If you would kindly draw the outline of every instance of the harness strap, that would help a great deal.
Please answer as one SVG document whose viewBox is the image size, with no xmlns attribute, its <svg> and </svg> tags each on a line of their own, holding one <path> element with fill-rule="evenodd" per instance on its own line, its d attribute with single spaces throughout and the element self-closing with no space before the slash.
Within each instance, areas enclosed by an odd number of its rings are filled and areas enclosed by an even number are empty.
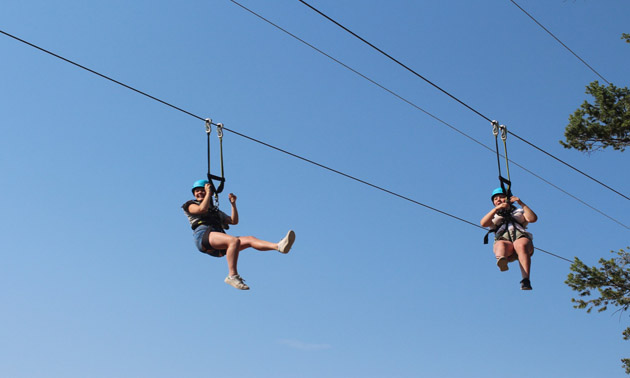
<svg viewBox="0 0 630 378">
<path fill-rule="evenodd" d="M 507 129 L 505 125 L 499 125 L 498 121 L 495 120 L 491 121 L 492 127 L 492 132 L 495 138 L 495 152 L 496 150 L 498 168 L 500 185 L 509 200 L 511 196 L 511 183 L 509 169 L 509 162 L 507 150 Z M 501 171 L 501 166 L 499 149 L 498 138 L 500 132 L 503 143 L 504 152 L 505 158 L 505 162 L 507 174 L 507 178 L 503 178 Z"/>
<path fill-rule="evenodd" d="M 501 177 L 501 168 L 499 150 L 498 139 L 499 129 L 499 125 L 498 121 L 494 120 L 492 122 L 491 120 L 492 128 L 492 132 L 495 138 L 495 152 L 496 150 L 498 169 L 500 179 Z"/>
<path fill-rule="evenodd" d="M 512 195 L 511 188 L 511 184 L 509 168 L 509 162 L 507 148 L 507 128 L 505 125 L 501 125 L 495 120 L 491 120 L 492 132 L 495 138 L 495 148 L 497 159 L 500 185 L 507 198 L 508 204 Z M 512 207 L 511 206 L 508 213 L 500 215 L 504 217 L 504 221 L 500 225 L 490 229 L 484 237 L 484 244 L 488 244 L 488 235 L 494 232 L 496 238 L 496 231 L 500 229 L 503 224 L 507 224 L 506 229 L 508 232 L 508 237 L 513 243 L 512 236 L 509 231 L 509 222 L 518 223 L 511 216 Z M 501 171 L 501 165 L 498 138 L 500 132 L 503 143 L 503 145 L 507 178 L 503 177 Z"/>
<path fill-rule="evenodd" d="M 508 202 L 511 196 L 511 184 L 509 168 L 509 163 L 507 145 L 506 140 L 507 142 L 507 129 L 505 125 L 501 125 L 499 126 L 501 133 L 501 138 L 503 142 L 505 159 L 505 163 L 507 175 L 507 179 L 500 176 L 501 186 L 506 194 Z M 508 186 L 506 188 L 504 184 Z"/>
<path fill-rule="evenodd" d="M 516 226 L 517 223 L 521 228 L 525 229 L 525 227 L 519 222 L 512 217 L 511 212 L 507 214 L 501 215 L 504 219 L 501 224 L 492 228 L 488 230 L 484 237 L 484 244 L 488 244 L 488 237 L 490 233 L 495 233 L 496 238 L 496 233 L 505 223 L 506 227 L 506 233 L 507 231 L 509 241 L 513 243 L 514 241 L 511 234 L 509 230 L 509 224 L 512 223 L 515 229 L 519 229 Z M 511 206 L 510 210 L 514 209 Z"/>
<path fill-rule="evenodd" d="M 497 228 L 493 229 L 488 230 L 488 231 L 485 235 L 483 240 L 484 242 L 484 244 L 488 244 L 488 238 L 490 233 L 492 233 L 496 232 Z"/>
<path fill-rule="evenodd" d="M 217 124 L 217 133 L 219 138 L 220 144 L 220 159 L 221 177 L 211 174 L 211 147 L 210 138 L 212 121 L 209 117 L 205 121 L 206 132 L 207 136 L 207 158 L 208 166 L 207 177 L 213 192 L 215 206 L 218 206 L 218 194 L 222 192 L 224 188 L 225 180 L 224 174 L 223 155 L 222 141 L 223 135 L 223 124 Z M 214 182 L 215 180 L 219 182 L 219 186 L 215 188 Z"/>
<path fill-rule="evenodd" d="M 223 124 L 221 123 L 217 123 L 217 134 L 219 139 L 220 149 L 220 169 L 221 175 L 219 188 L 217 189 L 217 193 L 221 193 L 223 191 L 225 180 L 224 173 L 223 152 L 223 147 L 222 143 L 223 139 Z"/>
</svg>

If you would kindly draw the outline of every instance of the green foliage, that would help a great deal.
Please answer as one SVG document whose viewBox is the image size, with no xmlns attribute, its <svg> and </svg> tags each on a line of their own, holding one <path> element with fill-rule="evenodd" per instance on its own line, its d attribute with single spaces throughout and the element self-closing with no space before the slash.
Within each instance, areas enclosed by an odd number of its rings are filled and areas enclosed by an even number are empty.
<svg viewBox="0 0 630 378">
<path fill-rule="evenodd" d="M 569 118 L 570 123 L 565 130 L 566 143 L 559 141 L 566 148 L 574 148 L 580 151 L 591 151 L 608 147 L 623 151 L 630 143 L 630 90 L 626 88 L 618 88 L 611 84 L 607 87 L 601 86 L 596 80 L 587 86 L 586 93 L 592 95 L 596 103 L 592 105 L 586 101 Z M 621 248 L 618 252 L 610 251 L 618 256 L 608 260 L 603 258 L 599 260 L 600 267 L 589 267 L 576 257 L 570 269 L 573 273 L 569 274 L 565 283 L 575 291 L 579 292 L 579 298 L 571 298 L 575 308 L 585 309 L 589 314 L 594 307 L 600 312 L 607 310 L 609 305 L 619 307 L 618 311 L 622 313 L 630 309 L 630 253 Z M 630 376 L 630 358 L 625 358 L 621 361 L 626 373 Z M 622 332 L 623 340 L 630 340 L 630 326 Z M 630 44 L 630 34 L 624 32 L 621 38 Z M 592 293 L 596 289 L 599 295 Z M 625 248 L 630 251 L 630 247 Z"/>
<path fill-rule="evenodd" d="M 599 312 L 607 310 L 609 306 L 619 307 L 617 311 L 626 312 L 630 307 L 630 253 L 621 248 L 618 252 L 610 251 L 617 256 L 607 260 L 603 258 L 599 260 L 600 267 L 589 267 L 576 257 L 571 267 L 571 271 L 565 283 L 580 294 L 578 298 L 571 298 L 575 308 L 585 309 L 589 314 L 594 307 Z M 630 374 L 630 359 L 622 359 L 622 364 L 627 374 Z M 630 326 L 623 331 L 623 340 L 630 340 Z M 630 252 L 630 247 L 625 248 Z"/>
<path fill-rule="evenodd" d="M 572 299 L 572 303 L 578 303 L 573 307 L 582 309 L 586 308 L 589 314 L 593 308 L 599 308 L 598 312 L 605 311 L 609 305 L 620 306 L 622 311 L 626 311 L 630 306 L 630 253 L 622 249 L 618 252 L 613 252 L 618 256 L 607 261 L 603 258 L 599 260 L 601 267 L 590 267 L 586 265 L 577 257 L 571 267 L 571 271 L 576 272 L 569 274 L 568 278 L 565 282 L 574 290 L 579 292 L 580 299 Z M 583 297 L 591 296 L 593 288 L 599 290 L 599 296 L 584 301 Z"/>
<path fill-rule="evenodd" d="M 594 97 L 594 105 L 586 101 L 569 117 L 569 124 L 564 131 L 566 142 L 559 141 L 566 148 L 574 148 L 580 151 L 591 151 L 611 147 L 615 150 L 624 150 L 630 143 L 630 88 L 619 88 L 611 84 L 607 87 L 595 81 L 586 86 L 586 93 Z"/>
<path fill-rule="evenodd" d="M 565 136 L 566 142 L 560 141 L 561 145 L 568 149 L 573 148 L 583 152 L 589 152 L 608 147 L 623 151 L 630 143 L 630 90 L 626 88 L 618 88 L 611 83 L 607 88 L 595 81 L 586 86 L 586 93 L 592 96 L 595 101 L 593 105 L 586 101 L 569 117 L 569 123 L 565 129 Z M 622 33 L 622 39 L 630 44 L 630 34 Z"/>
</svg>

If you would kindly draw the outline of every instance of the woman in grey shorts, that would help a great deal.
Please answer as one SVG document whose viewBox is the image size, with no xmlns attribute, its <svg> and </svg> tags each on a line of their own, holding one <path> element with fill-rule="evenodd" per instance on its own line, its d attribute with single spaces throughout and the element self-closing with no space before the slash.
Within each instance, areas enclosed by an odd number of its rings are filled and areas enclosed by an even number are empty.
<svg viewBox="0 0 630 378">
<path fill-rule="evenodd" d="M 531 290 L 530 275 L 531 260 L 534 250 L 532 234 L 526 231 L 527 224 L 536 222 L 538 218 L 534 212 L 516 196 L 512 196 L 508 199 L 502 188 L 498 188 L 493 191 L 491 199 L 495 207 L 486 214 L 480 221 L 481 227 L 489 227 L 495 231 L 495 239 L 493 250 L 497 261 L 497 265 L 501 271 L 508 271 L 508 263 L 518 259 L 522 275 L 521 290 Z M 514 203 L 518 204 L 520 208 L 515 208 Z"/>
<path fill-rule="evenodd" d="M 192 191 L 195 199 L 186 202 L 182 207 L 190 222 L 197 248 L 202 252 L 215 257 L 221 257 L 226 256 L 229 272 L 225 282 L 240 290 L 248 290 L 249 287 L 238 273 L 237 266 L 239 252 L 250 247 L 260 251 L 276 250 L 284 254 L 288 253 L 295 239 L 295 234 L 292 230 L 281 240 L 277 243 L 265 241 L 252 236 L 241 236 L 237 237 L 225 234 L 225 230 L 230 226 L 238 224 L 239 218 L 236 203 L 237 197 L 230 192 L 229 199 L 231 206 L 231 215 L 225 214 L 212 204 L 212 188 L 208 180 L 198 180 L 193 185 Z"/>
</svg>

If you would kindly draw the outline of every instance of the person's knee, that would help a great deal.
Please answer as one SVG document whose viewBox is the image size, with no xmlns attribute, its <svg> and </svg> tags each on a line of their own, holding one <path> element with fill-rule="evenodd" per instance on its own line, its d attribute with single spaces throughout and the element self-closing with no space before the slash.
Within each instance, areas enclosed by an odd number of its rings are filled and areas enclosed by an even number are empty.
<svg viewBox="0 0 630 378">
<path fill-rule="evenodd" d="M 246 247 L 246 248 L 254 246 L 254 244 L 257 240 L 255 237 L 251 236 L 244 236 L 239 238 L 241 242 L 241 247 Z"/>
<path fill-rule="evenodd" d="M 521 238 L 514 243 L 515 250 L 519 253 L 531 253 L 532 250 L 533 252 L 533 246 L 530 240 L 525 238 Z"/>
<path fill-rule="evenodd" d="M 510 243 L 503 241 L 497 241 L 494 246 L 494 253 L 499 256 L 508 256 L 512 254 L 513 250 L 513 249 Z"/>
<path fill-rule="evenodd" d="M 241 240 L 238 238 L 232 238 L 232 239 L 229 244 L 234 247 L 237 248 L 239 248 L 241 244 Z"/>
</svg>

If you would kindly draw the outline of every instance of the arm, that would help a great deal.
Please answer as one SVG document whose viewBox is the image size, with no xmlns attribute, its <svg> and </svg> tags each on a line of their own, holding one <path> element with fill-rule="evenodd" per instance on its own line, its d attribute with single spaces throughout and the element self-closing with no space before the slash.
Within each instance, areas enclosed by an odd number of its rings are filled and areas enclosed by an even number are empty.
<svg viewBox="0 0 630 378">
<path fill-rule="evenodd" d="M 239 220 L 238 209 L 237 211 L 236 201 L 237 197 L 232 193 L 229 194 L 229 199 L 231 206 L 231 215 L 228 219 L 228 224 L 234 225 L 238 224 Z"/>
<path fill-rule="evenodd" d="M 206 184 L 205 187 L 206 194 L 204 198 L 199 205 L 194 203 L 189 205 L 188 210 L 189 213 L 196 215 L 202 214 L 207 212 L 210 207 L 212 195 L 211 194 L 211 189 L 210 184 Z"/>
<path fill-rule="evenodd" d="M 523 209 L 524 213 L 525 220 L 529 223 L 533 223 L 537 221 L 538 218 L 536 214 L 530 209 L 528 205 L 524 204 L 518 197 L 512 197 L 510 202 L 517 202 L 522 209 Z"/>
<path fill-rule="evenodd" d="M 501 210 L 504 209 L 508 209 L 511 205 L 507 203 L 504 203 L 497 206 L 491 210 L 481 219 L 480 224 L 483 227 L 489 227 L 493 226 L 493 224 L 492 220 L 496 213 Z"/>
</svg>

